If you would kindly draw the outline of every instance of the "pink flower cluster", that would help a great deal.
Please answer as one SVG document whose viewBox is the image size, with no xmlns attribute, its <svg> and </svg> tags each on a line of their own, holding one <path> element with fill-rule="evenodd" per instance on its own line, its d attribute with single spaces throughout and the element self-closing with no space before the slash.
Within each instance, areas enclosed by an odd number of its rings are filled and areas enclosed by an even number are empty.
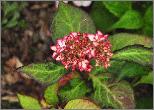
<svg viewBox="0 0 154 110">
<path fill-rule="evenodd" d="M 91 60 L 95 60 L 97 65 L 103 65 L 105 69 L 106 68 L 111 65 L 109 63 L 111 56 L 112 58 L 111 45 L 108 39 L 108 35 L 105 35 L 103 34 L 99 31 L 98 30 L 96 34 L 93 34 L 72 32 L 68 35 L 63 37 L 62 39 L 58 39 L 55 46 L 51 46 L 51 50 L 55 51 L 54 52 L 52 56 L 55 60 L 60 61 L 65 67 L 67 69 L 71 68 L 73 70 L 78 69 L 81 71 L 85 71 L 90 72 L 92 68 L 91 64 L 90 63 Z"/>
</svg>

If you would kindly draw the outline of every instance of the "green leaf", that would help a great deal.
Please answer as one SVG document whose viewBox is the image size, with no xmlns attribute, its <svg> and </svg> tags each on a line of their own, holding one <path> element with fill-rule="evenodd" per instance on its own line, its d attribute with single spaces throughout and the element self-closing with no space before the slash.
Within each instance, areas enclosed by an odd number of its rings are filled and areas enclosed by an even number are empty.
<svg viewBox="0 0 154 110">
<path fill-rule="evenodd" d="M 93 96 L 92 96 L 95 102 L 96 102 L 101 105 L 103 106 L 101 107 L 111 107 L 120 109 L 121 108 L 126 109 L 130 108 L 134 108 L 133 97 L 133 92 L 129 84 L 125 82 L 124 84 L 124 82 L 115 84 L 112 88 L 110 88 L 104 83 L 96 76 L 90 75 L 92 79 L 93 83 L 93 86 L 95 90 Z M 129 103 L 126 102 L 128 101 Z"/>
<path fill-rule="evenodd" d="M 147 74 L 149 70 L 145 67 L 136 63 L 128 62 L 126 62 L 124 66 L 123 66 L 119 72 L 118 79 L 119 80 L 123 79 L 121 78 L 130 77 L 143 76 Z"/>
<path fill-rule="evenodd" d="M 146 11 L 144 17 L 144 29 L 143 27 L 144 34 L 145 34 L 152 37 L 153 35 L 153 9 L 152 4 Z"/>
<path fill-rule="evenodd" d="M 110 62 L 110 66 L 106 69 L 102 66 L 95 66 L 95 68 L 93 68 L 91 72 L 90 73 L 90 74 L 97 75 L 101 74 L 104 73 L 102 74 L 108 73 L 112 73 L 112 76 L 114 74 L 115 75 L 119 75 L 119 72 L 125 63 L 125 61 L 121 61 L 113 60 L 111 61 Z"/>
<path fill-rule="evenodd" d="M 145 36 L 135 34 L 123 33 L 119 33 L 114 35 L 113 35 L 109 37 L 110 41 L 112 45 L 112 51 L 118 50 L 123 48 L 127 46 L 135 45 L 136 44 L 143 45 L 144 47 L 151 48 L 152 46 L 152 39 Z"/>
<path fill-rule="evenodd" d="M 38 101 L 37 99 L 36 101 L 36 99 L 29 96 L 21 95 L 22 94 L 17 94 L 18 97 L 21 105 L 24 109 L 29 110 L 33 110 L 31 109 L 36 110 L 34 109 L 38 110 L 41 110 L 41 107 Z"/>
<path fill-rule="evenodd" d="M 148 75 L 141 76 L 143 77 L 134 85 L 143 84 L 153 84 L 153 73 L 152 70 L 149 74 L 148 72 Z"/>
<path fill-rule="evenodd" d="M 31 76 L 35 79 L 43 83 L 48 83 L 50 84 L 55 82 L 61 78 L 66 72 L 65 68 L 62 66 L 55 64 L 51 62 L 47 62 L 45 63 L 33 64 L 26 66 L 25 65 L 22 69 L 22 73 L 23 72 Z"/>
<path fill-rule="evenodd" d="M 143 25 L 143 21 L 141 16 L 140 13 L 134 10 L 130 10 L 126 12 L 125 13 L 119 20 L 120 21 L 118 21 L 114 24 L 113 25 L 111 28 L 111 30 L 116 29 L 122 28 L 127 29 L 138 29 L 142 27 Z"/>
<path fill-rule="evenodd" d="M 56 105 L 58 102 L 59 101 L 57 93 L 59 85 L 57 84 L 59 83 L 55 83 L 55 84 L 48 86 L 45 91 L 44 96 L 46 100 L 47 103 L 51 105 Z"/>
<path fill-rule="evenodd" d="M 110 27 L 117 21 L 117 18 L 108 11 L 105 7 L 102 1 L 96 1 L 98 2 L 94 2 L 93 6 L 92 4 L 92 10 L 91 8 L 90 14 L 96 26 L 96 28 L 104 32 L 107 32 Z"/>
<path fill-rule="evenodd" d="M 95 66 L 92 70 L 90 74 L 95 74 L 93 75 L 100 74 L 106 72 L 106 71 L 103 66 Z"/>
<path fill-rule="evenodd" d="M 122 50 L 115 53 L 112 57 L 112 59 L 118 60 L 129 61 L 130 61 L 141 64 L 142 65 L 152 65 L 152 51 L 144 48 L 141 48 L 137 47 L 139 48 L 132 47 L 131 48 L 125 49 Z"/>
<path fill-rule="evenodd" d="M 108 73 L 112 73 L 112 74 L 116 75 L 116 78 L 118 74 L 119 76 L 119 72 L 122 68 L 125 63 L 125 61 L 121 61 L 114 60 L 110 61 L 110 65 L 112 66 L 108 67 L 107 71 Z"/>
<path fill-rule="evenodd" d="M 60 38 L 64 36 L 69 34 L 71 32 L 79 32 L 84 33 L 82 32 L 95 33 L 96 31 L 96 30 L 92 20 L 91 19 L 88 15 L 88 14 L 81 10 L 82 9 L 76 8 L 74 7 L 69 5 L 62 2 L 60 2 L 57 13 L 56 14 L 53 20 L 52 25 L 52 38 L 54 41 L 58 38 Z"/>
<path fill-rule="evenodd" d="M 117 1 L 105 1 L 103 2 L 106 8 L 113 14 L 118 17 L 122 16 L 125 12 L 131 9 L 131 2 L 126 1 L 128 2 L 124 1 L 125 2 Z"/>
<path fill-rule="evenodd" d="M 64 109 L 101 109 L 99 107 L 92 102 L 88 100 L 82 99 L 74 99 L 76 100 L 72 100 L 67 103 Z"/>
<path fill-rule="evenodd" d="M 84 82 L 85 81 L 80 80 L 82 79 L 76 78 L 69 81 L 71 82 L 67 85 L 60 89 L 59 94 L 63 101 L 67 101 L 78 98 L 83 98 L 88 91 L 89 93 L 89 89 Z"/>
</svg>

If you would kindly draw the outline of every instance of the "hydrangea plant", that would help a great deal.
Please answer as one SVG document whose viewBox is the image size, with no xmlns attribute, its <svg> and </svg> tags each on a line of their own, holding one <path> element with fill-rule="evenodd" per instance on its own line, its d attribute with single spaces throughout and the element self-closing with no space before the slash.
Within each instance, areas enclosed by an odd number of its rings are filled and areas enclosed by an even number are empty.
<svg viewBox="0 0 154 110">
<path fill-rule="evenodd" d="M 98 109 L 105 108 L 128 109 L 135 108 L 135 103 L 136 101 L 133 90 L 133 87 L 141 83 L 152 84 L 152 77 L 150 77 L 152 72 L 152 38 L 141 35 L 125 33 L 120 33 L 113 35 L 104 34 L 100 31 L 96 31 L 95 25 L 92 20 L 87 13 L 80 9 L 69 5 L 62 2 L 60 2 L 57 12 L 52 22 L 51 28 L 52 30 L 52 39 L 54 42 L 50 47 L 53 52 L 52 57 L 52 61 L 48 62 L 29 65 L 21 68 L 22 72 L 32 77 L 44 85 L 48 85 L 43 93 L 44 95 L 42 99 L 38 100 L 33 97 L 27 96 L 22 94 L 18 94 L 19 101 L 24 109 L 39 109 L 44 108 L 49 109 L 53 108 L 60 109 L 58 108 L 71 109 Z M 138 80 L 128 81 L 124 78 L 134 78 L 136 77 L 140 77 Z M 120 16 L 125 13 L 120 11 L 120 13 L 115 15 Z M 108 8 L 111 4 L 107 4 Z M 114 25 L 114 27 L 118 25 Z"/>
</svg>

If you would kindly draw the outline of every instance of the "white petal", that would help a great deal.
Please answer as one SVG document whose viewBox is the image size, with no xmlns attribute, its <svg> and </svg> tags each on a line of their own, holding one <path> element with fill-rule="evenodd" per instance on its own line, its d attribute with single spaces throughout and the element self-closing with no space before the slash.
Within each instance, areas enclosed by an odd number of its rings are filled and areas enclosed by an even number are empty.
<svg viewBox="0 0 154 110">
<path fill-rule="evenodd" d="M 92 1 L 82 1 L 82 6 L 87 7 L 91 5 Z"/>
<path fill-rule="evenodd" d="M 70 1 L 63 1 L 64 3 L 68 3 Z"/>
<path fill-rule="evenodd" d="M 59 2 L 60 1 L 55 1 L 55 7 L 58 8 Z"/>
<path fill-rule="evenodd" d="M 55 1 L 55 7 L 58 8 L 59 2 L 60 1 Z M 70 1 L 63 1 L 64 3 L 68 3 Z"/>
<path fill-rule="evenodd" d="M 83 5 L 82 4 L 81 1 L 73 1 L 73 4 L 79 7 Z"/>
</svg>

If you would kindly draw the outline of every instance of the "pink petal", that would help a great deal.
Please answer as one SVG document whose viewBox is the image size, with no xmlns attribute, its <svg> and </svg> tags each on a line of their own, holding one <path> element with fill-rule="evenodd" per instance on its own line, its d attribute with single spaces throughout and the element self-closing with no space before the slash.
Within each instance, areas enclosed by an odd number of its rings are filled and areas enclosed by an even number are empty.
<svg viewBox="0 0 154 110">
<path fill-rule="evenodd" d="M 86 69 L 88 64 L 89 64 L 89 61 L 87 60 L 83 60 L 82 63 L 82 68 L 85 69 Z"/>
<path fill-rule="evenodd" d="M 70 67 L 67 65 L 63 66 L 67 69 Z"/>
<path fill-rule="evenodd" d="M 62 60 L 61 59 L 61 57 L 59 56 L 55 59 L 58 61 Z"/>
<path fill-rule="evenodd" d="M 54 59 L 56 58 L 57 54 L 55 51 L 52 56 Z"/>
<path fill-rule="evenodd" d="M 61 39 L 60 39 L 58 40 L 57 41 L 58 45 L 61 47 L 67 46 L 65 44 L 65 41 Z"/>
<path fill-rule="evenodd" d="M 93 50 L 95 49 L 91 50 L 91 54 L 93 57 L 97 54 L 95 54 L 95 50 Z"/>
<path fill-rule="evenodd" d="M 51 48 L 50 46 L 51 50 L 56 51 L 57 50 L 56 46 L 51 46 Z"/>
<path fill-rule="evenodd" d="M 71 32 L 70 35 L 77 36 L 77 33 L 75 32 Z"/>
<path fill-rule="evenodd" d="M 104 37 L 103 35 L 104 39 L 107 39 L 109 35 L 104 35 Z"/>
<path fill-rule="evenodd" d="M 95 39 L 95 35 L 91 34 L 88 34 L 87 36 L 90 40 L 91 41 L 97 41 Z"/>
<path fill-rule="evenodd" d="M 98 46 L 100 44 L 97 42 L 93 42 L 94 47 L 95 46 Z"/>
<path fill-rule="evenodd" d="M 100 31 L 96 31 L 98 32 L 95 34 L 99 35 L 103 35 L 104 34 Z"/>
</svg>

